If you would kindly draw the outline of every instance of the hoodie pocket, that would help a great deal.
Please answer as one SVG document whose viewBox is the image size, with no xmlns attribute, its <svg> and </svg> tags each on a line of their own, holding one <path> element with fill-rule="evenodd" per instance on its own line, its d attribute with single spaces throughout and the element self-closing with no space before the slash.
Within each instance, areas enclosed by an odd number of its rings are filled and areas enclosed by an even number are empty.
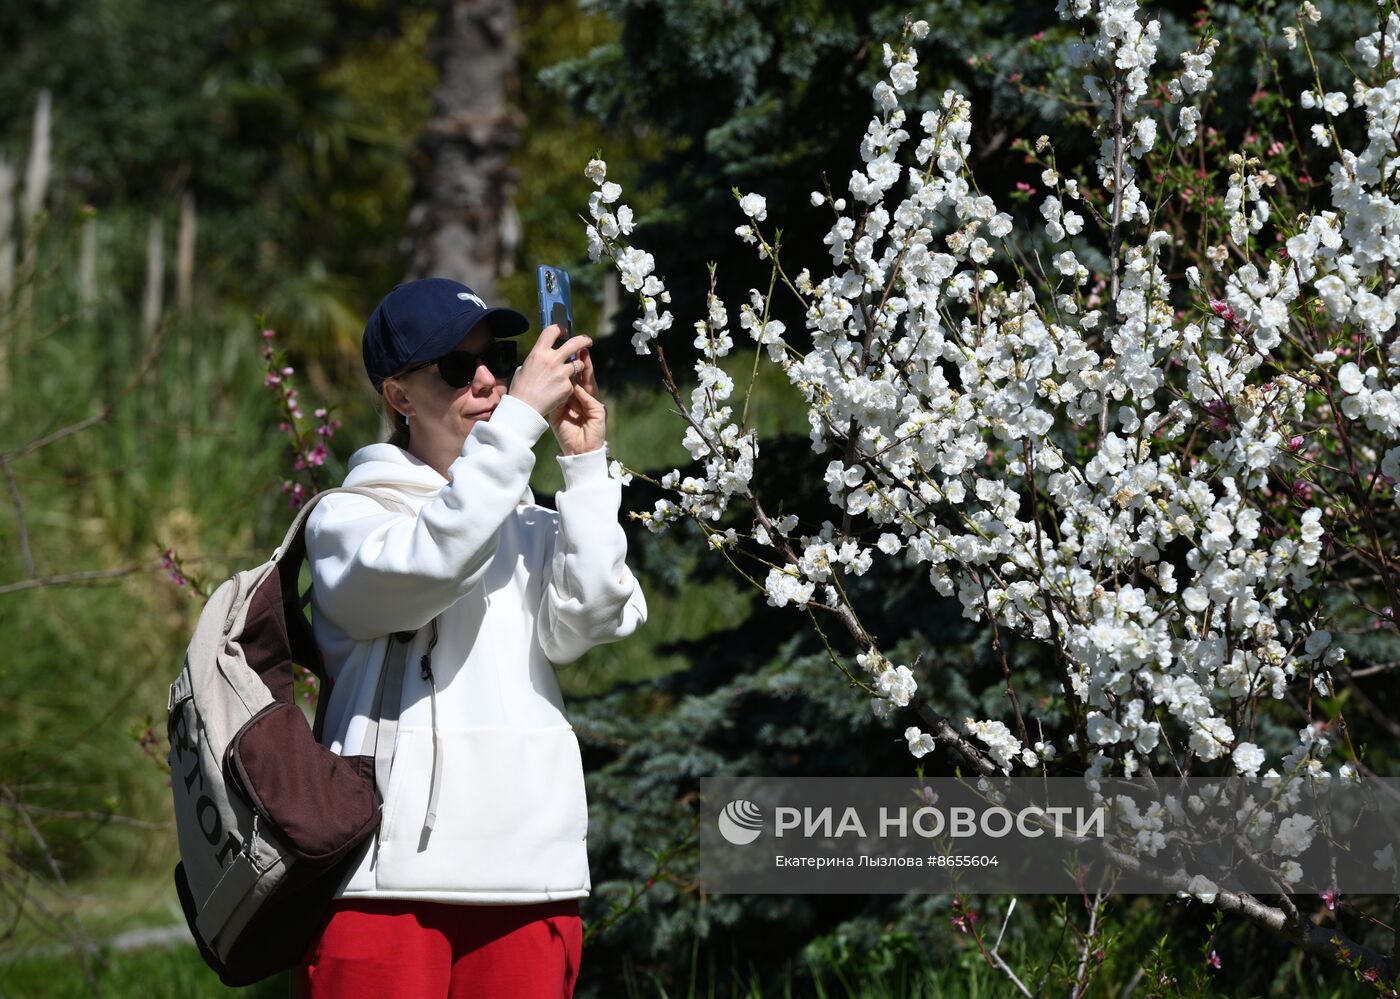
<svg viewBox="0 0 1400 999">
<path fill-rule="evenodd" d="M 522 892 L 582 888 L 588 885 L 586 846 L 588 816 L 582 764 L 577 739 L 570 725 L 522 730 L 499 726 L 441 731 L 442 773 L 436 824 L 430 835 L 424 829 L 432 768 L 432 732 L 426 729 L 400 730 L 375 878 L 378 889 Z"/>
</svg>

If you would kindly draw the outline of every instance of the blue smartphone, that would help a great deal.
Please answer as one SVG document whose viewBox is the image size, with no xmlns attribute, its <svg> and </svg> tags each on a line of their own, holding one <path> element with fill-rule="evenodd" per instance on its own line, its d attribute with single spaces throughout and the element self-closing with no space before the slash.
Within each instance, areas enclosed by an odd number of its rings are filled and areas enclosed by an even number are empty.
<svg viewBox="0 0 1400 999">
<path fill-rule="evenodd" d="M 542 329 L 555 323 L 564 329 L 563 338 L 572 337 L 573 321 L 569 273 L 564 269 L 547 265 L 540 265 L 537 272 L 540 324 Z"/>
</svg>

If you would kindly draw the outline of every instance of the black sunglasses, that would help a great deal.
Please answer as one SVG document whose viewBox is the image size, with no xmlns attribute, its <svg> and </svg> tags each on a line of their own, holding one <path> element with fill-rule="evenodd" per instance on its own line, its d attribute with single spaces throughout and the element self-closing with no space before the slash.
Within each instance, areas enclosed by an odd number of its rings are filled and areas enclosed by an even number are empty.
<svg viewBox="0 0 1400 999">
<path fill-rule="evenodd" d="M 510 379 L 517 366 L 517 343 L 511 340 L 492 341 L 480 354 L 464 351 L 453 351 L 441 357 L 406 369 L 400 374 L 406 374 L 436 365 L 440 376 L 450 387 L 459 388 L 467 386 L 473 382 L 478 366 L 484 364 L 494 377 L 500 380 Z"/>
</svg>

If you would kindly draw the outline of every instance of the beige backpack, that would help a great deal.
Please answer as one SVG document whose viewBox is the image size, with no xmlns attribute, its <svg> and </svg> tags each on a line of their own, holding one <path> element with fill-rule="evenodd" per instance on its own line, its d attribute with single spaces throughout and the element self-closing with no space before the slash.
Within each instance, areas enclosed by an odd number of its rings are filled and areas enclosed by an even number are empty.
<svg viewBox="0 0 1400 999">
<path fill-rule="evenodd" d="M 307 500 L 269 562 L 234 575 L 216 590 L 203 610 L 168 699 L 171 781 L 180 857 L 174 876 L 186 918 L 205 960 L 228 986 L 248 985 L 298 964 L 325 921 L 329 902 L 361 845 L 376 831 L 394 741 L 405 656 L 412 632 L 391 636 L 376 695 L 369 755 L 342 757 L 319 743 L 330 684 L 304 608 L 311 595 L 298 596 L 298 578 L 306 553 L 304 527 L 317 501 L 335 492 L 358 492 L 393 508 L 402 505 L 366 488 L 342 488 L 323 491 Z M 309 669 L 322 683 L 314 725 L 293 699 L 293 662 Z"/>
</svg>

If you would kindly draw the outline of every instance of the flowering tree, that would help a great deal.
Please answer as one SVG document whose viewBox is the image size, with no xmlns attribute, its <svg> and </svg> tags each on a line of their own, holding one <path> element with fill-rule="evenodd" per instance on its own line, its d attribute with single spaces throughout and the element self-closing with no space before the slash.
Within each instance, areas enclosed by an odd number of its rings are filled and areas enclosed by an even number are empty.
<svg viewBox="0 0 1400 999">
<path fill-rule="evenodd" d="M 770 285 L 739 306 L 738 325 L 756 345 L 752 364 L 775 363 L 806 400 L 813 450 L 831 454 L 823 485 L 839 516 L 818 526 L 780 515 L 752 486 L 760 441 L 732 404 L 730 312 L 711 287 L 707 314 L 694 324 L 697 384 L 687 404 L 656 337 L 674 323 L 652 256 L 629 242 L 636 221 L 600 159 L 590 163 L 590 255 L 609 257 L 641 307 L 632 343 L 639 354 L 655 353 L 687 424 L 683 443 L 705 472 L 659 478 L 675 494 L 639 517 L 655 532 L 687 516 L 773 604 L 839 622 L 860 647 L 853 664 L 831 654 L 881 717 L 915 713 L 903 733 L 915 758 L 947 746 L 984 776 L 1072 769 L 1092 781 L 1144 771 L 1237 777 L 1286 807 L 1299 790 L 1371 772 L 1329 700 L 1350 666 L 1335 633 L 1370 628 L 1393 632 L 1400 599 L 1393 560 L 1400 432 L 1396 203 L 1390 178 L 1400 164 L 1400 16 L 1391 2 L 1355 45 L 1361 71 L 1347 92 L 1326 89 L 1306 33 L 1321 15 L 1305 2 L 1283 41 L 1306 51 L 1315 79 L 1300 104 L 1319 118 L 1310 135 L 1333 154 L 1325 205 L 1311 205 L 1308 185 L 1292 186 L 1259 156 L 1230 152 L 1226 192 L 1186 230 L 1164 205 L 1183 192 L 1174 165 L 1219 149 L 1203 119 L 1217 45 L 1208 28 L 1174 77 L 1155 77 L 1159 28 L 1132 0 L 1060 0 L 1058 15 L 1085 28 L 1069 57 L 1082 68 L 1100 153 L 1089 171 L 1058 164 L 1047 136 L 1025 146 L 1048 190 L 1032 233 L 979 188 L 969 167 L 972 106 L 949 89 L 913 124 L 921 21 L 884 49 L 886 74 L 846 189 L 813 192 L 812 205 L 833 212 L 823 276 L 789 266 L 761 194 L 735 192 L 744 220 L 735 233 L 773 267 Z M 920 665 L 894 662 L 866 629 L 841 580 L 865 573 L 877 558 L 897 559 L 990 628 L 1007 678 L 1004 716 L 955 721 L 919 690 Z M 1287 896 L 1314 830 L 1283 806 L 1254 825 L 1254 841 L 1280 888 L 1275 904 L 1193 879 L 1190 895 L 1263 924 L 1313 953 L 1341 956 L 1373 983 L 1395 976 L 1395 958 L 1310 921 Z M 1050 651 L 1066 723 L 1057 727 L 1023 709 L 1026 682 L 1007 657 L 1006 633 L 1038 640 Z M 776 295 L 793 295 L 806 320 L 799 337 L 772 316 Z M 1364 147 L 1346 148 L 1341 122 L 1364 118 Z M 738 527 L 718 522 L 742 507 Z"/>
</svg>

